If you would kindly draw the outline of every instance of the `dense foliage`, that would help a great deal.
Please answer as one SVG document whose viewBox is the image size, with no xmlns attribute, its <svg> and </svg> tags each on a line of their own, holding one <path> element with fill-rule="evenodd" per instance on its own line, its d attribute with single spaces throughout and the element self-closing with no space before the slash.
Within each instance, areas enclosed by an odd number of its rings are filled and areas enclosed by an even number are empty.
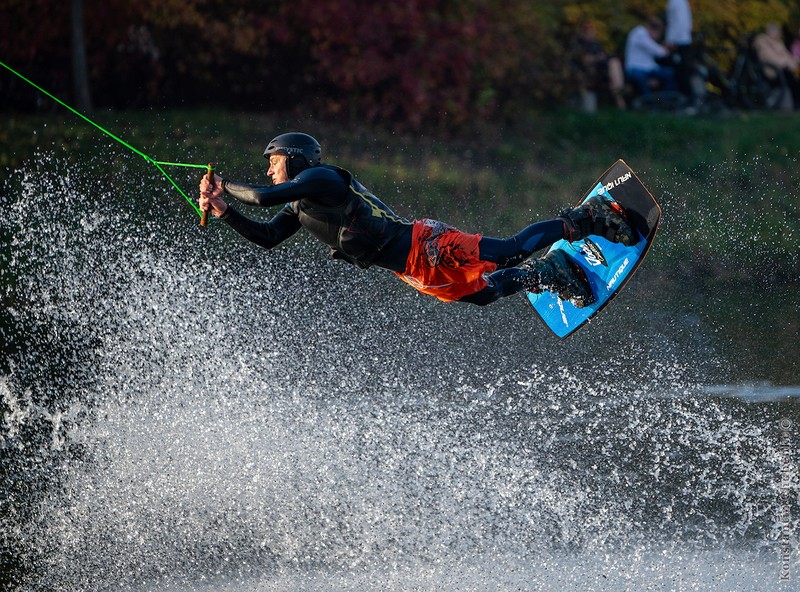
<svg viewBox="0 0 800 592">
<path fill-rule="evenodd" d="M 474 117 L 514 116 L 532 104 L 540 107 L 563 103 L 573 91 L 569 47 L 578 23 L 593 19 L 608 50 L 620 52 L 629 29 L 647 15 L 664 13 L 665 0 L 612 0 L 537 2 L 526 0 L 412 0 L 386 3 L 369 0 L 272 0 L 108 0 L 104 2 L 83 1 L 89 76 L 94 105 L 105 107 L 155 107 L 212 104 L 269 111 L 293 107 L 350 120 L 364 118 L 412 127 L 435 121 L 441 127 L 457 126 Z M 70 3 L 41 0 L 0 0 L 0 58 L 58 95 L 70 99 L 72 90 Z M 741 38 L 774 20 L 796 30 L 800 8 L 783 0 L 692 0 L 696 31 L 702 32 L 724 63 Z M 1 73 L 2 108 L 31 110 L 42 102 L 25 84 Z"/>
</svg>

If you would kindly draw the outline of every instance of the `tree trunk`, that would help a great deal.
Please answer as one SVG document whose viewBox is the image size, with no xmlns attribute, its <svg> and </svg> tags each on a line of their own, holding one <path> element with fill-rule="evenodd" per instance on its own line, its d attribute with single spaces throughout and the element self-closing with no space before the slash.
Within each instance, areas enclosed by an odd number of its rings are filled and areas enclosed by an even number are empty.
<svg viewBox="0 0 800 592">
<path fill-rule="evenodd" d="M 84 112 L 92 112 L 92 105 L 87 64 L 85 42 L 85 36 L 83 6 L 83 0 L 71 0 L 71 47 L 73 80 L 75 99 L 78 109 Z"/>
</svg>

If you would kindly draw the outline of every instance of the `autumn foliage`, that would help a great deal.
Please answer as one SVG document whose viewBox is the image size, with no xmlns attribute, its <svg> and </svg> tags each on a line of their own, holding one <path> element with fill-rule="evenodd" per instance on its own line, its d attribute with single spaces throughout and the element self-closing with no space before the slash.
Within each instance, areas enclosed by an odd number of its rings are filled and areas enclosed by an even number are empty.
<svg viewBox="0 0 800 592">
<path fill-rule="evenodd" d="M 90 83 L 94 105 L 113 108 L 219 105 L 240 109 L 276 110 L 301 109 L 350 121 L 367 120 L 414 128 L 428 123 L 443 127 L 457 126 L 475 118 L 510 116 L 530 107 L 562 104 L 574 90 L 568 48 L 572 34 L 581 20 L 593 19 L 609 51 L 621 51 L 627 31 L 646 16 L 663 12 L 666 0 L 612 0 L 541 2 L 526 0 L 407 0 L 400 2 L 377 2 L 370 0 L 107 0 L 100 2 L 83 0 Z M 0 58 L 66 101 L 72 93 L 70 47 L 70 3 L 45 0 L 0 0 Z M 779 0 L 692 0 L 696 28 L 724 55 L 745 35 L 774 20 L 796 28 L 800 14 Z M 48 108 L 30 88 L 2 71 L 0 89 L 3 109 Z"/>
</svg>

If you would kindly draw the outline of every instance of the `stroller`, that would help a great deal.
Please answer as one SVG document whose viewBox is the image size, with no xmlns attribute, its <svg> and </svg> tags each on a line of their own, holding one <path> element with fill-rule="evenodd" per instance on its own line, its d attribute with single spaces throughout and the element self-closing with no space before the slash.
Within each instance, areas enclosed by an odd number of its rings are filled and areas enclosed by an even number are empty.
<svg viewBox="0 0 800 592">
<path fill-rule="evenodd" d="M 759 59 L 753 47 L 753 35 L 748 35 L 738 47 L 735 59 L 727 76 L 722 73 L 718 65 L 708 54 L 703 43 L 698 44 L 697 60 L 695 64 L 696 74 L 705 90 L 704 103 L 711 105 L 721 102 L 725 107 L 752 111 L 759 110 L 774 110 L 784 108 L 787 101 L 791 99 L 791 93 L 785 75 L 781 70 L 763 62 Z"/>
</svg>

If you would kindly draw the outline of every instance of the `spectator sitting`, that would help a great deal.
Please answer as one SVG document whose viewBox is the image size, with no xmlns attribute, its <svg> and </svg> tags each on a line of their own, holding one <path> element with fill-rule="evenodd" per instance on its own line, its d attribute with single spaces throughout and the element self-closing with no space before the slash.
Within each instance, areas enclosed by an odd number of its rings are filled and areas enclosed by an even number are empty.
<svg viewBox="0 0 800 592">
<path fill-rule="evenodd" d="M 669 51 L 659 42 L 664 30 L 663 22 L 657 18 L 651 18 L 645 24 L 641 24 L 633 28 L 628 35 L 625 50 L 625 73 L 640 95 L 648 95 L 652 90 L 653 82 L 657 83 L 661 90 L 676 91 L 676 83 L 674 69 L 670 67 L 660 65 L 657 60 L 665 58 L 669 55 Z"/>
<path fill-rule="evenodd" d="M 766 26 L 764 31 L 757 35 L 753 41 L 753 48 L 759 60 L 764 66 L 764 72 L 767 78 L 777 84 L 782 83 L 781 76 L 785 77 L 785 82 L 791 92 L 794 105 L 800 105 L 800 84 L 797 75 L 800 64 L 800 60 L 794 57 L 784 43 L 781 28 L 777 23 L 771 23 Z M 787 109 L 791 110 L 792 105 L 787 105 Z"/>
<path fill-rule="evenodd" d="M 575 70 L 580 90 L 583 106 L 588 111 L 594 111 L 596 107 L 597 96 L 601 94 L 610 95 L 618 108 L 625 109 L 625 103 L 623 95 L 625 80 L 621 60 L 617 57 L 607 53 L 598 39 L 595 24 L 590 22 L 585 22 L 580 27 L 573 50 L 572 64 Z"/>
<path fill-rule="evenodd" d="M 797 33 L 792 42 L 790 49 L 793 56 L 796 60 L 800 61 L 800 29 L 798 29 Z"/>
</svg>

